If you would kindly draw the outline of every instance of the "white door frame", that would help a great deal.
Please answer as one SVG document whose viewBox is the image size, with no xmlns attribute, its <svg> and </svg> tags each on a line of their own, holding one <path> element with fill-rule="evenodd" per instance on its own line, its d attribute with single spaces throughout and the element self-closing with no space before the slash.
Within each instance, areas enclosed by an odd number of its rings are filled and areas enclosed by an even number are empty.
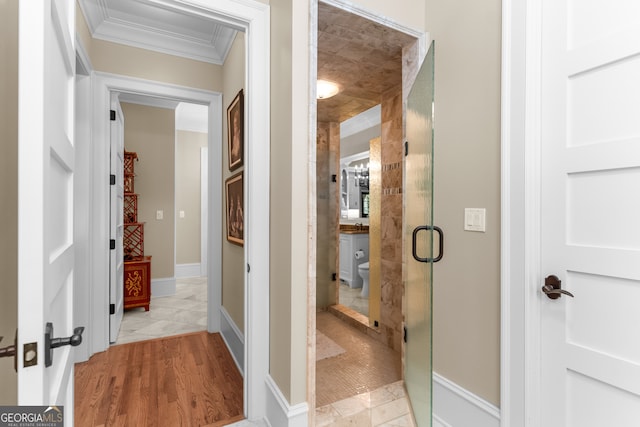
<svg viewBox="0 0 640 427">
<path fill-rule="evenodd" d="M 109 211 L 108 163 L 109 147 L 109 121 L 105 119 L 109 115 L 111 92 L 131 93 L 158 98 L 167 98 L 209 106 L 208 143 L 210 149 L 209 165 L 212 170 L 220 170 L 222 153 L 222 95 L 217 93 L 128 77 L 98 72 L 93 72 L 92 137 L 93 152 L 92 163 L 92 212 L 93 224 L 92 253 L 93 259 L 92 280 L 91 323 L 92 329 L 90 354 L 106 350 L 109 346 L 109 338 L 108 286 L 107 279 L 108 263 L 109 249 L 104 236 L 108 236 L 108 216 L 104 213 Z M 221 303 L 221 263 L 222 221 L 221 210 L 209 206 L 211 213 L 210 217 L 211 243 L 210 257 L 211 272 L 208 285 L 209 302 L 208 331 L 219 331 L 219 315 Z M 211 200 L 222 200 L 222 183 L 221 176 L 212 174 Z"/>
<path fill-rule="evenodd" d="M 501 192 L 502 196 L 501 249 L 501 426 L 539 426 L 540 398 L 540 289 L 542 282 L 540 252 L 541 243 L 540 206 L 541 167 L 540 160 L 540 96 L 542 19 L 540 2 L 502 0 L 502 139 Z"/>
<path fill-rule="evenodd" d="M 246 36 L 245 114 L 247 119 L 246 132 L 248 144 L 245 154 L 245 189 L 247 208 L 245 215 L 245 259 L 252 273 L 245 272 L 245 327 L 244 406 L 245 416 L 251 420 L 263 419 L 266 412 L 266 383 L 269 367 L 269 317 L 269 307 L 264 302 L 269 300 L 269 209 L 252 209 L 252 207 L 269 207 L 270 180 L 263 178 L 270 176 L 270 72 L 270 9 L 268 5 L 252 0 L 190 0 L 188 5 L 179 0 L 156 0 L 169 7 L 183 10 L 223 22 L 245 32 Z M 93 170 L 92 216 L 94 223 L 92 241 L 92 287 L 94 291 L 92 305 L 92 332 L 90 354 L 108 348 L 108 287 L 104 280 L 108 275 L 108 238 L 107 215 L 108 171 L 105 160 L 109 97 L 111 91 L 129 92 L 144 95 L 165 97 L 209 106 L 209 171 L 220 170 L 222 155 L 222 105 L 221 94 L 102 73 L 94 73 L 93 121 L 92 140 L 94 151 L 92 160 Z M 209 206 L 209 312 L 215 314 L 208 319 L 208 331 L 220 331 L 221 276 L 212 272 L 221 272 L 222 212 L 218 204 L 222 199 L 222 174 L 209 173 L 211 182 Z"/>
</svg>

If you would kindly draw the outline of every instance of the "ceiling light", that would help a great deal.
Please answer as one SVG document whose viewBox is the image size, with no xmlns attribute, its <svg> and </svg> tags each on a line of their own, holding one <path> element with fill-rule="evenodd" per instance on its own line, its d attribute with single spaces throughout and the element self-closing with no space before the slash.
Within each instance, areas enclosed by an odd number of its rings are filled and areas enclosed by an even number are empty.
<svg viewBox="0 0 640 427">
<path fill-rule="evenodd" d="M 340 90 L 338 84 L 329 81 L 323 80 L 317 80 L 317 99 L 324 99 L 329 98 L 337 94 Z"/>
</svg>

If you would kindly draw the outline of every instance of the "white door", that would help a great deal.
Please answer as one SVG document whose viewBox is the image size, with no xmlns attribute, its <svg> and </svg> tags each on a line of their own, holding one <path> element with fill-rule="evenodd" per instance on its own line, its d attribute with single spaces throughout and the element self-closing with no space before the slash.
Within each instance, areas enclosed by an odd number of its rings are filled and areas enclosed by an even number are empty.
<svg viewBox="0 0 640 427">
<path fill-rule="evenodd" d="M 110 299 L 110 343 L 116 342 L 123 316 L 124 296 L 123 282 L 124 276 L 123 238 L 124 224 L 124 217 L 123 213 L 124 203 L 124 118 L 117 93 L 113 93 L 111 97 L 110 138 L 110 172 L 111 176 L 110 197 Z"/>
<path fill-rule="evenodd" d="M 541 95 L 542 179 L 541 195 L 542 257 L 541 283 L 547 276 L 556 275 L 561 281 L 561 288 L 574 294 L 550 300 L 540 289 L 541 307 L 541 379 L 539 425 L 547 427 L 566 427 L 638 426 L 640 422 L 640 22 L 640 3 L 636 0 L 544 0 L 542 12 L 542 91 Z"/>
<path fill-rule="evenodd" d="M 73 276 L 74 262 L 73 229 L 74 111 L 75 59 L 75 3 L 71 0 L 19 0 L 19 188 L 18 271 L 18 401 L 20 405 L 64 405 L 65 425 L 73 426 L 73 348 L 67 344 L 52 351 L 52 364 L 46 367 L 45 326 L 49 321 L 53 326 L 52 338 L 69 337 L 74 333 L 73 310 Z M 25 366 L 26 359 L 38 363 L 32 366 Z M 37 351 L 37 360 L 33 357 L 35 353 L 28 348 Z"/>
</svg>

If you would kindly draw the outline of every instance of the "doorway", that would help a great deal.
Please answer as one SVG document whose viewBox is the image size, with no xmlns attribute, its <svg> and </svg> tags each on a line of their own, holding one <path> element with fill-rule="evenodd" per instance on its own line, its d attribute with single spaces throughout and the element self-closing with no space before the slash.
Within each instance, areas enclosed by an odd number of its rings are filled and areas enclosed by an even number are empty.
<svg viewBox="0 0 640 427">
<path fill-rule="evenodd" d="M 322 323 L 320 319 L 328 312 L 360 333 L 378 340 L 397 354 L 399 380 L 401 375 L 403 297 L 402 266 L 403 240 L 402 233 L 403 107 L 406 97 L 405 92 L 417 70 L 402 70 L 404 59 L 411 58 L 410 63 L 420 64 L 418 59 L 423 51 L 424 35 L 411 34 L 361 10 L 342 10 L 339 5 L 318 2 L 318 56 L 312 59 L 312 69 L 317 69 L 317 79 L 337 82 L 342 91 L 331 98 L 317 100 L 316 184 L 317 188 L 316 206 L 318 219 L 316 297 L 314 304 L 309 306 L 310 324 L 317 326 L 316 343 L 320 342 Z M 368 197 L 369 273 L 369 308 L 367 316 L 361 316 L 339 304 L 337 272 L 342 270 L 343 255 L 337 250 L 341 226 L 345 229 L 359 224 L 340 223 L 340 181 L 332 179 L 340 175 L 339 127 L 342 122 L 378 104 L 381 106 L 382 135 L 369 141 Z M 395 47 L 383 54 L 379 48 L 373 56 L 367 50 L 377 42 L 385 42 L 385 48 Z M 323 385 L 322 374 L 315 363 L 310 369 L 316 371 L 315 386 Z M 360 21 L 366 29 L 359 32 L 357 37 L 348 37 L 349 31 L 357 27 Z M 368 37 L 375 39 L 359 46 L 356 41 Z"/>
</svg>

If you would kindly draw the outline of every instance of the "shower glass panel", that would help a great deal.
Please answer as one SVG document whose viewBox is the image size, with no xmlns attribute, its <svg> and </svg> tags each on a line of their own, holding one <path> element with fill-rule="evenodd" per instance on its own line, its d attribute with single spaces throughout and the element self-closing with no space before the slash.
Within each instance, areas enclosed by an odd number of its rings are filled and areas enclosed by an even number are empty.
<svg viewBox="0 0 640 427">
<path fill-rule="evenodd" d="M 432 274 L 433 260 L 432 229 L 428 228 L 433 225 L 433 135 L 434 93 L 434 43 L 432 42 L 422 66 L 408 96 L 406 125 L 407 147 L 405 162 L 405 205 L 404 254 L 406 265 L 405 301 L 406 305 L 405 358 L 404 379 L 416 422 L 418 427 L 431 426 L 432 418 Z M 416 261 L 416 256 L 424 260 Z"/>
</svg>

